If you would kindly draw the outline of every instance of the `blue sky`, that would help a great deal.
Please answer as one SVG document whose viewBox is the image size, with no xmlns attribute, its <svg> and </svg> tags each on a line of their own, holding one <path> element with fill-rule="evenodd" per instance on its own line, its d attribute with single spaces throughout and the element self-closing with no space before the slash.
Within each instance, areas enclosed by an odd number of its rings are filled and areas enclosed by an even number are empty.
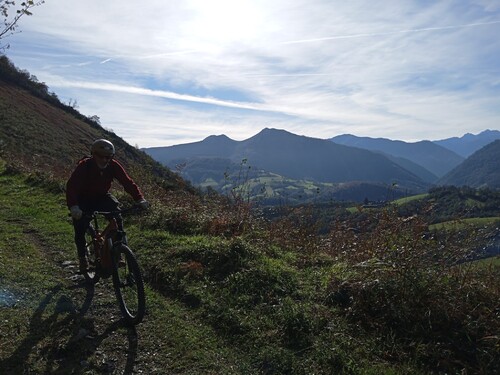
<svg viewBox="0 0 500 375">
<path fill-rule="evenodd" d="M 250 138 L 265 127 L 284 129 L 296 134 L 322 138 L 348 133 L 360 136 L 381 137 L 412 142 L 425 139 L 436 140 L 500 127 L 500 0 L 407 1 L 403 0 L 209 0 L 87 0 L 83 1 L 47 0 L 33 11 L 33 16 L 20 19 L 20 32 L 6 39 L 12 47 L 5 52 L 18 68 L 29 70 L 64 102 L 76 99 L 80 113 L 99 116 L 104 127 L 112 130 L 131 144 L 142 147 L 163 146 L 199 141 L 210 135 L 225 134 L 236 141 Z"/>
</svg>

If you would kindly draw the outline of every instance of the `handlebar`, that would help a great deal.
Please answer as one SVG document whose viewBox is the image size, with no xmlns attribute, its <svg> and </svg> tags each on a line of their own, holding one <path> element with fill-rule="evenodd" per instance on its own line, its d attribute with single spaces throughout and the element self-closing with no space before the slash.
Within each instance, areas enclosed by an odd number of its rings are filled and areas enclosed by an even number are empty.
<svg viewBox="0 0 500 375">
<path fill-rule="evenodd" d="M 108 216 L 112 216 L 120 214 L 124 214 L 132 212 L 137 212 L 145 210 L 139 207 L 141 206 L 135 205 L 130 207 L 129 207 L 112 211 L 85 211 L 84 210 L 83 215 L 88 217 L 92 217 L 96 215 Z"/>
<path fill-rule="evenodd" d="M 97 215 L 108 216 L 112 216 L 120 214 L 124 214 L 132 212 L 146 211 L 143 209 L 138 205 L 134 205 L 123 209 L 121 209 L 110 211 L 84 211 L 82 216 L 89 218 L 93 218 Z M 69 213 L 68 216 L 71 216 L 71 213 Z"/>
</svg>

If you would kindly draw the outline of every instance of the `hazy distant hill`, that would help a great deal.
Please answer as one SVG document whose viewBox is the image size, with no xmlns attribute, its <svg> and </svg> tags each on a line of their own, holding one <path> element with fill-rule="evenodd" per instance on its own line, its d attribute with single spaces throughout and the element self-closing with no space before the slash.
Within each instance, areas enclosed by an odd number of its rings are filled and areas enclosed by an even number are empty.
<svg viewBox="0 0 500 375">
<path fill-rule="evenodd" d="M 344 134 L 329 139 L 335 143 L 380 152 L 394 156 L 399 158 L 403 158 L 424 168 L 435 176 L 440 177 L 454 168 L 462 162 L 464 158 L 452 151 L 446 148 L 429 141 L 421 141 L 413 143 L 408 143 L 403 141 L 380 138 L 360 137 L 348 134 Z M 426 180 L 432 179 L 432 175 L 425 175 L 425 171 L 415 169 L 407 162 L 399 159 L 398 163 L 407 163 L 402 165 Z"/>
<path fill-rule="evenodd" d="M 486 130 L 476 135 L 469 133 L 466 134 L 461 137 L 454 137 L 446 139 L 434 141 L 433 142 L 441 146 L 445 147 L 466 158 L 471 155 L 478 150 L 490 143 L 500 138 L 500 131 L 496 130 Z"/>
<path fill-rule="evenodd" d="M 500 140 L 496 140 L 477 151 L 468 158 L 460 165 L 451 171 L 437 182 L 440 185 L 448 185 L 478 187 L 500 188 Z"/>
<path fill-rule="evenodd" d="M 195 158 L 214 158 L 214 164 L 220 164 L 220 159 L 227 159 L 236 164 L 240 164 L 243 159 L 256 168 L 292 179 L 334 183 L 360 181 L 391 185 L 395 182 L 400 186 L 415 192 L 425 190 L 429 185 L 420 178 L 389 159 L 383 155 L 369 151 L 341 145 L 325 140 L 296 135 L 283 130 L 271 129 L 266 128 L 256 135 L 244 141 L 234 141 L 224 135 L 207 137 L 204 141 L 167 147 L 144 148 L 144 150 L 155 159 L 167 165 L 176 160 L 183 159 L 186 164 L 186 174 L 190 174 L 189 166 Z M 223 175 L 224 169 L 219 174 Z"/>
<path fill-rule="evenodd" d="M 165 147 L 160 147 L 142 148 L 145 152 L 161 163 L 166 164 L 174 159 L 179 159 L 205 157 L 227 159 L 232 159 L 235 153 L 238 142 L 231 139 L 224 135 L 212 135 L 201 141 L 196 142 Z M 238 162 L 242 159 L 237 160 L 237 158 L 234 160 Z"/>
<path fill-rule="evenodd" d="M 414 174 L 420 178 L 424 181 L 431 184 L 438 180 L 438 176 L 431 172 L 427 169 L 416 163 L 408 159 L 391 155 L 390 154 L 382 153 L 382 154 L 402 167 L 407 170 Z"/>
</svg>

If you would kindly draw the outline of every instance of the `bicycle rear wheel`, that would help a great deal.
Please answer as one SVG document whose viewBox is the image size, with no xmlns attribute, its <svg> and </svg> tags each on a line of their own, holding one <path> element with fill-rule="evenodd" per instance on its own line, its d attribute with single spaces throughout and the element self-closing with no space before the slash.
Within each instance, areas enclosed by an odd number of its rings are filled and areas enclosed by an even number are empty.
<svg viewBox="0 0 500 375">
<path fill-rule="evenodd" d="M 143 278 L 135 256 L 129 247 L 123 244 L 117 244 L 113 249 L 113 285 L 120 309 L 127 324 L 134 325 L 140 323 L 143 319 L 145 311 L 145 296 Z"/>
<path fill-rule="evenodd" d="M 100 277 L 99 273 L 97 271 L 98 263 L 97 265 L 96 255 L 94 247 L 93 239 L 95 235 L 95 229 L 90 225 L 85 234 L 86 248 L 86 255 L 89 265 L 87 272 L 84 272 L 83 275 L 86 281 L 91 284 L 95 284 L 99 281 Z"/>
</svg>

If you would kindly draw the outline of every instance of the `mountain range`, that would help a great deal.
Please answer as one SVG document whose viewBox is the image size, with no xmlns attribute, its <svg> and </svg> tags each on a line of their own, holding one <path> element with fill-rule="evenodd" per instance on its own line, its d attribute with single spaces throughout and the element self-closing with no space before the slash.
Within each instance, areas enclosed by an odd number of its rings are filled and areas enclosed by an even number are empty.
<svg viewBox="0 0 500 375">
<path fill-rule="evenodd" d="M 0 57 L 0 155 L 8 155 L 12 162 L 20 166 L 37 166 L 51 174 L 66 175 L 78 159 L 85 155 L 92 140 L 101 137 L 111 139 L 117 147 L 117 154 L 126 167 L 139 173 L 148 170 L 158 177 L 163 185 L 182 189 L 187 186 L 185 180 L 202 187 L 210 187 L 220 192 L 232 192 L 236 189 L 271 203 L 283 202 L 296 203 L 314 200 L 385 200 L 427 191 L 432 184 L 468 184 L 475 187 L 499 187 L 498 142 L 493 142 L 500 132 L 491 129 L 476 136 L 469 134 L 459 138 L 434 142 L 424 141 L 413 144 L 397 141 L 361 138 L 350 135 L 334 137 L 337 142 L 356 142 L 356 147 L 327 140 L 296 135 L 283 130 L 267 129 L 244 141 L 235 141 L 224 135 L 211 136 L 202 141 L 176 146 L 146 149 L 142 152 L 129 145 L 117 135 L 102 128 L 98 122 L 79 113 L 73 108 L 59 101 L 56 95 L 50 92 L 45 84 L 33 79 L 26 72 L 18 70 L 4 57 Z M 473 153 L 466 160 L 448 147 Z M 176 174 L 160 165 L 158 161 L 180 173 Z M 385 145 L 377 150 L 370 142 Z M 481 150 L 477 148 L 488 142 Z M 431 168 L 439 165 L 439 170 Z"/>
<path fill-rule="evenodd" d="M 465 158 L 459 155 L 453 151 L 443 146 L 441 146 L 430 141 L 421 141 L 413 143 L 409 143 L 401 141 L 382 138 L 359 137 L 348 134 L 332 137 L 330 140 L 335 143 L 353 147 L 356 147 L 382 153 L 387 156 L 406 159 L 432 173 L 432 175 L 426 177 L 426 179 L 435 178 L 433 182 L 453 168 L 460 164 Z M 411 169 L 415 167 L 408 164 L 405 166 Z"/>
<path fill-rule="evenodd" d="M 497 139 L 475 152 L 462 163 L 444 176 L 437 183 L 443 185 L 469 186 L 477 188 L 486 187 L 500 187 L 500 139 Z"/>
<path fill-rule="evenodd" d="M 500 139 L 500 131 L 496 130 L 486 130 L 476 135 L 469 133 L 466 134 L 461 137 L 454 137 L 446 139 L 434 141 L 433 142 L 444 147 L 445 147 L 466 158 L 468 157 L 478 150 L 489 144 L 495 140 Z"/>
<path fill-rule="evenodd" d="M 197 186 L 210 186 L 220 192 L 230 184 L 239 185 L 244 182 L 252 186 L 252 191 L 265 190 L 269 192 L 285 191 L 290 195 L 294 190 L 303 197 L 308 195 L 304 189 L 305 181 L 310 182 L 310 189 L 326 192 L 329 197 L 335 199 L 340 195 L 349 199 L 361 200 L 365 199 L 382 200 L 390 193 L 391 197 L 424 192 L 434 184 L 447 184 L 460 183 L 456 176 L 471 172 L 459 167 L 468 159 L 448 147 L 469 152 L 477 151 L 483 143 L 490 144 L 496 139 L 500 139 L 500 132 L 488 130 L 476 136 L 468 135 L 448 141 L 423 141 L 412 143 L 380 138 L 359 137 L 347 134 L 327 139 L 321 139 L 296 135 L 284 130 L 266 128 L 254 136 L 242 141 L 235 141 L 224 135 L 212 135 L 201 141 L 173 146 L 145 148 L 145 152 L 164 165 L 178 169 L 182 176 Z M 495 174 L 492 170 L 482 175 L 477 169 L 475 186 L 500 187 L 491 176 Z M 494 153 L 488 152 L 474 157 L 480 161 L 484 157 L 492 157 Z M 494 159 L 489 162 L 483 160 L 479 162 L 498 166 L 500 159 Z M 240 181 L 227 181 L 236 174 L 240 177 Z M 245 170 L 245 181 L 241 181 L 241 170 Z M 353 192 L 357 194 L 349 194 L 346 189 Z M 461 138 L 466 146 L 462 147 Z"/>
</svg>

